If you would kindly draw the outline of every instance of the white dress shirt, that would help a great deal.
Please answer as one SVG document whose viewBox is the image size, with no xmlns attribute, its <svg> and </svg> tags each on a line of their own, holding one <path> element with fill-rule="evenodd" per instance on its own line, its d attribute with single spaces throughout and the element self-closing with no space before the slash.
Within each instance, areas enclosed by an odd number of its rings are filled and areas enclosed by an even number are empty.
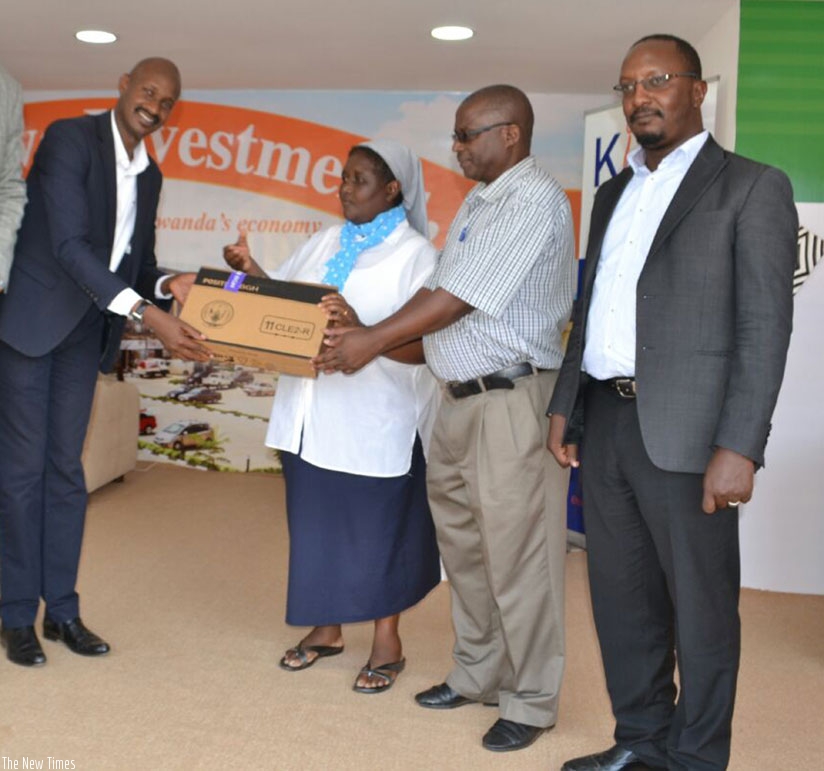
<svg viewBox="0 0 824 771">
<path fill-rule="evenodd" d="M 437 383 L 426 366 L 405 364 L 380 356 L 353 375 L 320 373 L 316 379 L 280 375 L 266 438 L 267 446 L 299 454 L 305 461 L 324 469 L 375 477 L 396 477 L 409 472 L 415 436 L 419 432 L 426 451 L 438 395 Z M 361 253 L 341 293 L 365 325 L 372 325 L 394 313 L 422 286 L 434 268 L 437 254 L 433 246 L 404 220 L 382 243 Z M 327 260 L 339 250 L 341 226 L 335 226 L 316 234 L 271 275 L 276 279 L 321 283 Z"/>
<path fill-rule="evenodd" d="M 636 287 L 653 240 L 665 213 L 684 177 L 709 136 L 709 131 L 703 131 L 685 142 L 666 156 L 654 172 L 647 168 L 643 148 L 638 148 L 629 156 L 629 163 L 634 173 L 624 190 L 607 227 L 598 264 L 587 321 L 582 370 L 600 381 L 618 377 L 633 377 L 635 373 L 636 335 Z"/>
<path fill-rule="evenodd" d="M 125 255 L 129 252 L 136 219 L 137 203 L 137 176 L 149 166 L 149 157 L 143 141 L 139 142 L 130 160 L 124 145 L 112 110 L 110 114 L 114 142 L 117 198 L 115 230 L 109 268 L 113 273 L 117 270 Z M 126 288 L 116 295 L 108 306 L 108 310 L 118 315 L 127 316 L 131 310 L 142 298 L 133 288 Z M 156 283 L 155 298 L 169 299 L 171 295 L 165 295 L 160 292 L 160 285 L 166 278 L 162 277 Z"/>
</svg>

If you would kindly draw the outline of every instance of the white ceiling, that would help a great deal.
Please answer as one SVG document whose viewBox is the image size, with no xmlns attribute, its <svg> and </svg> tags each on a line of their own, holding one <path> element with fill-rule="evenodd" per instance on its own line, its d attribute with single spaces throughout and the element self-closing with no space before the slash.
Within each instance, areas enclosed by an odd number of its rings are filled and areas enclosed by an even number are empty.
<svg viewBox="0 0 824 771">
<path fill-rule="evenodd" d="M 0 0 L 0 61 L 28 89 L 114 89 L 118 75 L 146 55 L 171 57 L 181 68 L 184 89 L 362 89 L 468 91 L 489 83 L 509 82 L 533 93 L 607 93 L 627 48 L 637 37 L 656 32 L 674 33 L 696 43 L 737 0 L 398 0 L 146 0 L 129 4 L 121 0 Z M 428 33 L 432 26 L 461 23 L 475 28 L 475 38 L 457 44 L 434 41 Z M 84 28 L 104 28 L 120 36 L 115 45 L 91 46 L 75 41 L 74 31 Z"/>
</svg>

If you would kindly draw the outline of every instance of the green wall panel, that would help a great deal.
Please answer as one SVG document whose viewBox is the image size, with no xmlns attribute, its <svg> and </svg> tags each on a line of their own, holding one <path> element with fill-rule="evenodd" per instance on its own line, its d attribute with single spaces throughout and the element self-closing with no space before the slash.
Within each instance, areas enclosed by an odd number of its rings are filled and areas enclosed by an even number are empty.
<svg viewBox="0 0 824 771">
<path fill-rule="evenodd" d="M 824 202 L 824 3 L 815 0 L 741 0 L 741 17 L 737 106 L 736 151 L 742 154 L 782 168 L 792 179 L 797 201 Z"/>
</svg>

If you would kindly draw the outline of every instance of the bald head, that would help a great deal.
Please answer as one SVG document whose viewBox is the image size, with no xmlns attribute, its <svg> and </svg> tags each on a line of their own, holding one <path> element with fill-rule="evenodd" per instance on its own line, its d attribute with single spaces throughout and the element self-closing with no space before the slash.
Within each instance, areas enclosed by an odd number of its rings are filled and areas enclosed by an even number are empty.
<svg viewBox="0 0 824 771">
<path fill-rule="evenodd" d="M 464 100 L 463 105 L 475 107 L 482 107 L 484 111 L 495 117 L 496 122 L 510 122 L 519 126 L 521 133 L 521 142 L 527 154 L 530 150 L 534 119 L 533 109 L 526 94 L 519 89 L 510 85 L 499 84 L 485 87 L 473 92 Z"/>
<path fill-rule="evenodd" d="M 121 76 L 118 86 L 120 95 L 114 110 L 115 119 L 125 148 L 130 157 L 137 146 L 144 138 L 164 125 L 180 95 L 181 87 L 180 73 L 176 65 L 167 59 L 156 56 L 139 61 L 130 72 Z"/>
<path fill-rule="evenodd" d="M 181 77 L 179 69 L 171 60 L 160 57 L 148 57 L 138 62 L 127 75 L 131 78 L 138 77 L 138 78 L 160 76 L 164 77 L 173 83 L 177 83 L 177 93 L 176 98 L 179 97 L 181 88 Z"/>
</svg>

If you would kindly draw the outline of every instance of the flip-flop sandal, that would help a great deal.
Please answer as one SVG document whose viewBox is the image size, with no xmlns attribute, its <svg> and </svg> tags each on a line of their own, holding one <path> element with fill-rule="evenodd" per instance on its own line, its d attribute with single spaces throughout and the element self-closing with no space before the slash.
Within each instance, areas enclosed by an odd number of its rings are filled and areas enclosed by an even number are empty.
<svg viewBox="0 0 824 771">
<path fill-rule="evenodd" d="M 400 660 L 373 668 L 369 662 L 361 669 L 353 686 L 353 690 L 359 693 L 371 694 L 384 692 L 391 688 L 398 676 L 405 668 L 405 657 Z M 357 686 L 357 682 L 361 674 L 382 679 L 384 682 L 374 687 Z"/>
<path fill-rule="evenodd" d="M 285 655 L 280 659 L 279 666 L 286 671 L 300 671 L 308 668 L 315 664 L 321 658 L 333 656 L 341 654 L 345 650 L 343 646 L 304 645 L 299 642 L 295 647 L 287 650 Z M 287 663 L 287 656 L 290 654 L 296 655 L 301 664 L 294 666 Z M 316 656 L 310 659 L 307 653 L 316 653 Z"/>
</svg>

